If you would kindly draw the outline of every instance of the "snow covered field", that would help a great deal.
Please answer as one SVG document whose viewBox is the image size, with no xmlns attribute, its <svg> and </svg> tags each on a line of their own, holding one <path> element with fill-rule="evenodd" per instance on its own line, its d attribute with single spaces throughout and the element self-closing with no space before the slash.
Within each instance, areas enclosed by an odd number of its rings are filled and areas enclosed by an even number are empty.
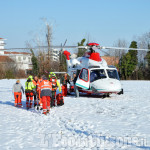
<svg viewBox="0 0 150 150">
<path fill-rule="evenodd" d="M 51 109 L 50 115 L 46 116 L 42 115 L 41 112 L 36 111 L 32 109 L 27 111 L 25 108 L 25 97 L 23 94 L 23 108 L 14 108 L 14 99 L 11 90 L 12 86 L 16 80 L 0 80 L 0 150 L 8 149 L 9 150 L 17 150 L 21 149 L 25 150 L 36 149 L 34 150 L 63 149 L 79 149 L 77 150 L 86 149 L 94 149 L 92 150 L 101 149 L 110 149 L 114 150 L 127 149 L 131 150 L 133 149 L 137 150 L 144 149 L 150 150 L 150 81 L 121 81 L 124 89 L 124 95 L 114 95 L 109 98 L 101 99 L 103 98 L 96 98 L 86 97 L 74 98 L 73 96 L 65 97 L 65 105 L 61 107 L 58 107 Z M 21 82 L 24 86 L 25 80 L 21 80 Z"/>
</svg>

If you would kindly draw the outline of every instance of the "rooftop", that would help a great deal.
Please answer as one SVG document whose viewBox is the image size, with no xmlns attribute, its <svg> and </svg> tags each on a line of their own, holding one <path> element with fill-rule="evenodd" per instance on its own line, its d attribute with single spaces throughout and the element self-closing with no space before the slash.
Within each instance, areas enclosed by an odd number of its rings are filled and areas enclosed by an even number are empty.
<svg viewBox="0 0 150 150">
<path fill-rule="evenodd" d="M 31 53 L 23 52 L 10 52 L 4 51 L 4 54 L 18 54 L 27 55 L 31 55 Z"/>
<path fill-rule="evenodd" d="M 10 57 L 6 56 L 0 56 L 0 63 L 5 62 L 14 62 Z"/>
</svg>

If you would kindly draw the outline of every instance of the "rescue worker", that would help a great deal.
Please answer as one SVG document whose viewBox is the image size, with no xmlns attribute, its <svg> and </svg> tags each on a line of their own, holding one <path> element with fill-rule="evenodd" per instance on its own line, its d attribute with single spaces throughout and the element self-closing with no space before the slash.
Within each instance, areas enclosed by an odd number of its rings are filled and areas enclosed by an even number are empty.
<svg viewBox="0 0 150 150">
<path fill-rule="evenodd" d="M 60 82 L 62 86 L 62 90 L 63 96 L 67 96 L 67 83 L 69 83 L 70 85 L 69 77 L 67 73 L 65 73 L 65 74 L 60 80 Z"/>
<path fill-rule="evenodd" d="M 41 96 L 40 97 L 41 92 L 40 87 L 40 83 L 41 83 L 43 79 L 39 77 L 39 79 L 37 83 L 37 96 L 39 101 L 37 109 L 38 108 L 39 110 L 39 106 L 42 111 L 43 107 Z"/>
<path fill-rule="evenodd" d="M 75 85 L 78 77 L 77 76 L 74 72 L 73 78 L 74 77 L 73 81 L 74 85 L 74 90 L 76 98 L 77 97 L 79 97 L 79 91 L 77 86 Z"/>
<path fill-rule="evenodd" d="M 24 89 L 23 86 L 21 85 L 20 80 L 17 80 L 16 83 L 13 86 L 12 92 L 14 93 L 15 103 L 14 105 L 15 107 L 18 106 L 18 107 L 22 107 L 22 102 L 21 102 L 21 99 L 22 99 L 22 92 L 23 92 L 24 95 Z M 21 91 L 23 91 L 21 92 Z"/>
<path fill-rule="evenodd" d="M 34 107 L 36 107 L 38 102 L 37 89 L 38 91 L 38 81 L 39 81 L 37 76 L 36 75 L 32 81 L 35 87 L 33 90 L 34 98 Z"/>
<path fill-rule="evenodd" d="M 50 81 L 49 82 L 45 75 L 43 75 L 42 78 L 42 83 L 41 81 L 40 86 L 41 94 L 40 95 L 42 100 L 43 106 L 43 114 L 45 114 L 45 115 L 50 112 L 50 102 L 52 94 L 51 92 L 52 88 L 52 85 Z"/>
<path fill-rule="evenodd" d="M 51 103 L 51 107 L 54 107 L 55 105 L 56 98 L 56 94 L 57 86 L 59 88 L 59 92 L 61 92 L 61 87 L 59 81 L 58 81 L 55 73 L 51 72 L 50 71 L 49 78 L 50 83 L 51 81 L 52 87 L 52 94 Z"/>
<path fill-rule="evenodd" d="M 33 79 L 32 75 L 31 77 L 30 75 L 25 83 L 25 87 L 26 99 L 26 107 L 27 109 L 32 108 L 33 99 L 34 93 L 33 95 L 33 90 L 35 87 L 32 81 Z"/>
</svg>

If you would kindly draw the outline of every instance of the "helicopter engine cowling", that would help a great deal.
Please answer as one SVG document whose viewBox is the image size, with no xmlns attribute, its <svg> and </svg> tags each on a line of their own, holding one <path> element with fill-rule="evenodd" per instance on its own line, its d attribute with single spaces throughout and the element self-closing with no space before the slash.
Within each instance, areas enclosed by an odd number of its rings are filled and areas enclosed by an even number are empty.
<svg viewBox="0 0 150 150">
<path fill-rule="evenodd" d="M 89 59 L 88 67 L 89 66 L 103 66 L 103 67 L 107 66 L 107 62 L 103 59 L 102 58 L 100 62 L 99 62 Z"/>
</svg>

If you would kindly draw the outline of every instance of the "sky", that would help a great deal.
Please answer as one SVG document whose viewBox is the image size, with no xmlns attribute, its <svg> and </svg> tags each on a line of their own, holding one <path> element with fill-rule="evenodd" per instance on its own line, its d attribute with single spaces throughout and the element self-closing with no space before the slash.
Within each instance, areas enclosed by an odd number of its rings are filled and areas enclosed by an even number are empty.
<svg viewBox="0 0 150 150">
<path fill-rule="evenodd" d="M 89 39 L 90 42 L 96 42 L 103 46 L 113 46 L 115 42 L 119 39 L 125 40 L 130 43 L 137 36 L 139 36 L 147 32 L 150 32 L 150 0 L 5 0 L 1 0 L 0 5 L 1 5 L 0 30 L 0 37 L 7 39 L 6 44 L 6 48 L 21 47 L 26 47 L 26 43 L 27 41 L 32 43 L 34 39 L 40 38 L 43 42 L 45 39 L 44 35 L 45 31 L 45 22 L 43 18 L 46 18 L 47 22 L 52 26 L 53 39 L 52 40 L 53 45 L 59 45 L 67 40 L 67 45 L 75 45 L 79 42 L 84 38 Z"/>
</svg>

